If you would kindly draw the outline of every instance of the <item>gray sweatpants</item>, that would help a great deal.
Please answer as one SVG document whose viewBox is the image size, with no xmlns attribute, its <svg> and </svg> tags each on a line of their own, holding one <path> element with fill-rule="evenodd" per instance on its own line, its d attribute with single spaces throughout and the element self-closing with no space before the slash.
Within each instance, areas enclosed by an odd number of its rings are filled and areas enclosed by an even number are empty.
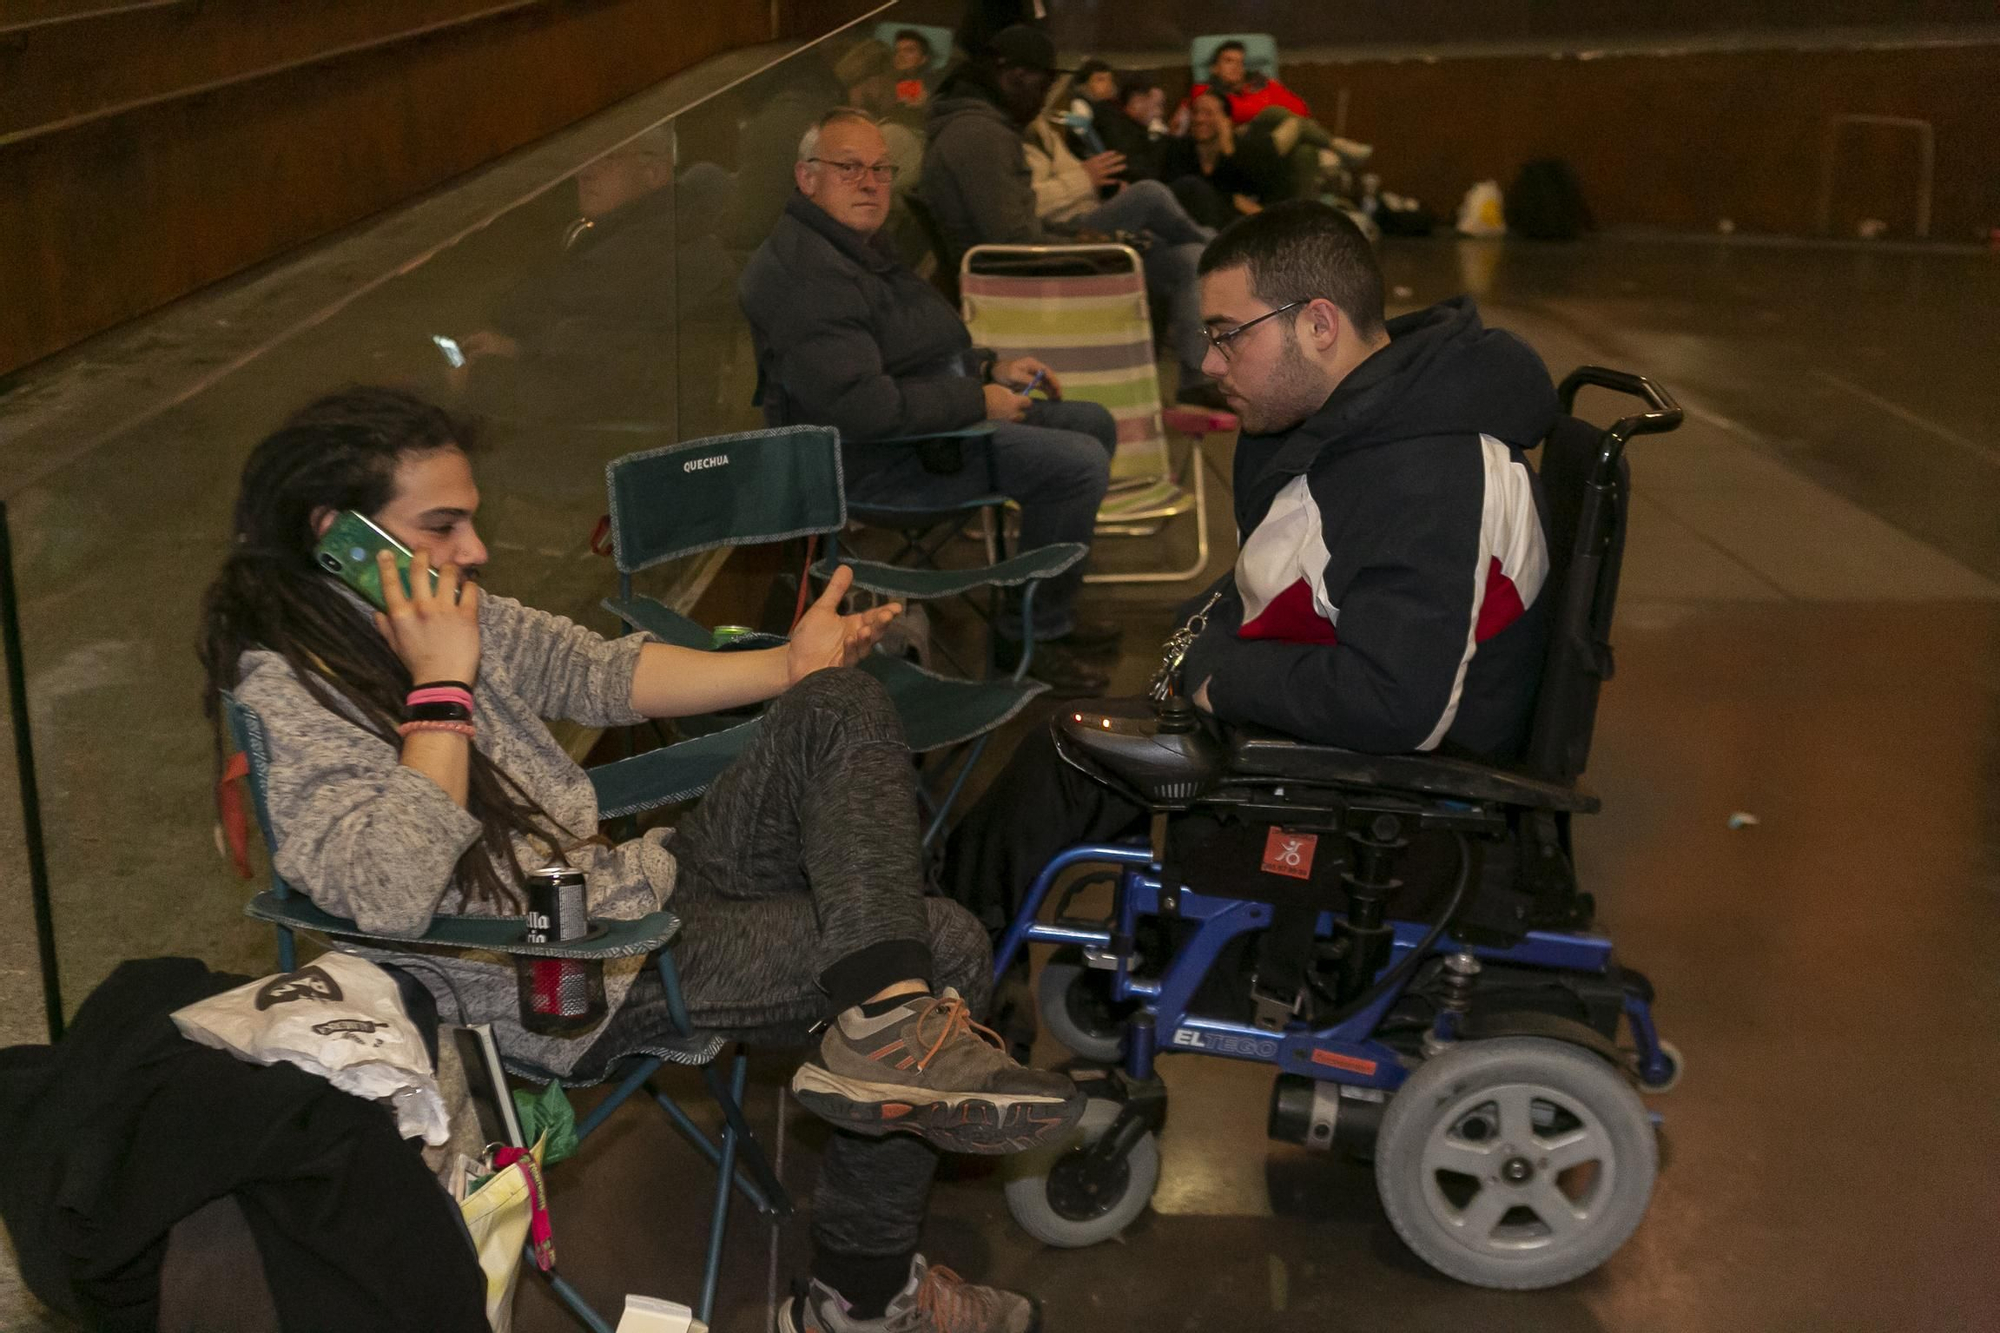
<svg viewBox="0 0 2000 1333">
<path fill-rule="evenodd" d="M 912 760 L 892 704 L 879 683 L 856 669 L 819 671 L 788 690 L 767 710 L 757 738 L 719 777 L 670 843 L 680 867 L 671 906 L 682 918 L 682 933 L 672 948 L 693 1023 L 750 1041 L 796 1044 L 830 1011 L 829 988 L 872 991 L 915 974 L 959 990 L 978 1013 L 990 994 L 990 954 L 986 934 L 967 911 L 947 899 L 924 896 Z M 836 1131 L 823 1155 L 811 1230 L 816 1244 L 848 1255 L 885 1256 L 914 1252 L 936 1163 L 935 1150 L 908 1136 L 873 1139 Z M 671 1030 L 663 992 L 651 970 L 643 974 L 584 1062 L 631 1047 L 646 1034 Z"/>
</svg>

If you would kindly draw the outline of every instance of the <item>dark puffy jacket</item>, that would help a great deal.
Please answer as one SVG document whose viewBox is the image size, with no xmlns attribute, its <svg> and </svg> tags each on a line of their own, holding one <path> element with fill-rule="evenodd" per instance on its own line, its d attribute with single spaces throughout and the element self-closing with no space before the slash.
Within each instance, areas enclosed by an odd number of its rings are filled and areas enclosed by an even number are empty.
<svg viewBox="0 0 2000 1333">
<path fill-rule="evenodd" d="M 1240 440 L 1235 458 L 1235 499 L 1242 550 L 1204 633 L 1189 655 L 1185 680 L 1190 692 L 1207 680 L 1211 706 L 1224 721 L 1261 724 L 1309 741 L 1381 754 L 1449 748 L 1495 760 L 1511 759 L 1525 743 L 1546 643 L 1548 612 L 1540 595 L 1549 567 L 1538 481 L 1523 457 L 1551 428 L 1558 408 L 1548 373 L 1536 353 L 1513 334 L 1483 327 L 1471 298 L 1461 297 L 1389 322 L 1390 343 L 1353 370 L 1316 414 L 1286 433 Z"/>
<path fill-rule="evenodd" d="M 837 427 L 846 443 L 963 429 L 985 419 L 985 401 L 968 334 L 957 314 L 937 291 L 896 258 L 882 233 L 870 240 L 842 225 L 802 195 L 794 194 L 769 236 L 748 260 L 737 291 L 752 332 L 760 370 L 765 418 L 770 425 L 816 424 Z"/>
</svg>

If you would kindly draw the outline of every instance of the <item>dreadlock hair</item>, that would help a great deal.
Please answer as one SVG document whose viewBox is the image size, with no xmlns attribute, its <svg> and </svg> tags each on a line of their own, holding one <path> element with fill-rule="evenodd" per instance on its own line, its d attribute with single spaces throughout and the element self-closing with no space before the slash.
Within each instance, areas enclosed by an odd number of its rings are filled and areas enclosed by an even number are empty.
<svg viewBox="0 0 2000 1333">
<path fill-rule="evenodd" d="M 373 516 L 394 498 L 396 469 L 407 459 L 442 450 L 471 450 L 476 444 L 476 424 L 399 389 L 352 385 L 313 401 L 258 444 L 246 462 L 234 514 L 230 552 L 204 596 L 198 654 L 205 671 L 204 711 L 215 727 L 218 766 L 225 750 L 219 695 L 237 684 L 243 653 L 258 649 L 276 652 L 318 703 L 399 747 L 398 725 L 413 681 L 406 667 L 338 582 L 315 565 L 315 515 L 346 510 Z M 482 833 L 456 864 L 456 883 L 467 899 L 507 909 L 520 905 L 522 872 L 512 841 L 513 834 L 546 842 L 554 855 L 572 841 L 516 782 L 475 747 L 469 747 L 468 812 L 480 821 Z"/>
</svg>

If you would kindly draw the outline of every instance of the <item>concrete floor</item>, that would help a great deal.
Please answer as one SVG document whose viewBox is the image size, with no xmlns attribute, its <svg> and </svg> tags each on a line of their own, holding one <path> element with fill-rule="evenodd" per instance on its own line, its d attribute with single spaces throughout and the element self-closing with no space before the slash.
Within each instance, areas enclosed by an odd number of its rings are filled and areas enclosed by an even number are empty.
<svg viewBox="0 0 2000 1333">
<path fill-rule="evenodd" d="M 991 1172 L 974 1164 L 938 1187 L 926 1249 L 968 1275 L 1037 1291 L 1053 1328 L 1494 1329 L 1965 1329 L 2000 1326 L 1991 1236 L 2000 1231 L 2000 820 L 2000 388 L 2000 262 L 1975 253 L 1608 239 L 1565 248 L 1448 241 L 1389 244 L 1383 260 L 1402 307 L 1472 290 L 1492 321 L 1528 336 L 1558 373 L 1590 361 L 1654 374 L 1690 408 L 1683 431 L 1633 446 L 1635 504 L 1618 635 L 1619 676 L 1604 698 L 1591 776 L 1606 809 L 1580 831 L 1582 871 L 1621 950 L 1659 985 L 1658 1019 L 1691 1065 L 1683 1087 L 1659 1099 L 1667 1158 L 1648 1221 L 1600 1272 L 1556 1292 L 1499 1296 L 1431 1276 L 1392 1236 L 1363 1169 L 1263 1141 L 1268 1074 L 1199 1058 L 1166 1062 L 1175 1103 L 1156 1206 L 1113 1247 L 1051 1252 L 1012 1228 Z M 361 277 L 407 262 L 549 176 L 549 163 L 636 129 L 684 90 L 586 127 L 408 210 L 0 388 L 0 481 L 12 509 L 69 1004 L 123 957 L 189 952 L 226 967 L 261 970 L 269 941 L 237 916 L 246 888 L 221 871 L 209 845 L 208 749 L 187 645 L 241 454 L 284 408 L 339 378 L 402 366 L 408 335 L 467 319 L 515 244 L 496 223 L 450 263 L 351 298 Z M 706 1183 L 662 1123 L 633 1106 L 552 1181 L 565 1272 L 607 1306 L 623 1291 L 688 1296 Z M 498 581 L 552 605 L 581 608 L 609 571 L 582 555 L 602 446 L 505 435 L 486 467 Z M 0 828 L 0 911 L 19 924 L 0 954 L 0 1040 L 36 1040 L 38 1021 L 19 846 Z M 771 1235 L 741 1216 L 720 1326 L 764 1329 L 768 1291 L 801 1261 L 801 1227 Z M 1118 686 L 1140 685 L 1181 590 L 1126 587 L 1089 594 L 1128 627 Z M 782 1135 L 785 1179 L 807 1192 L 818 1135 L 792 1108 Z M 752 1113 L 775 1132 L 785 1059 L 760 1056 Z M 567 1327 L 532 1281 L 518 1302 L 522 1330 Z M 43 1327 L 31 1307 L 0 1278 L 0 1327 Z M 522 227 L 539 236 L 568 206 L 552 197 Z M 1153 558 L 1128 541 L 1101 554 L 1107 567 Z M 748 386 L 729 383 L 712 401 L 744 402 Z"/>
</svg>

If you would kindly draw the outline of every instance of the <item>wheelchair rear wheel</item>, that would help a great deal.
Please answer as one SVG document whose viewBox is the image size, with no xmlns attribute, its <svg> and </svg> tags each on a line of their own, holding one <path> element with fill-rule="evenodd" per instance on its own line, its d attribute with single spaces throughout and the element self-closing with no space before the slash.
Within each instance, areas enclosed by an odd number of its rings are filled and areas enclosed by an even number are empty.
<svg viewBox="0 0 2000 1333">
<path fill-rule="evenodd" d="M 1118 1118 L 1123 1102 L 1107 1098 L 1091 1098 L 1075 1131 L 1058 1150 L 1030 1151 L 1011 1160 L 1012 1175 L 1003 1189 L 1008 1209 L 1022 1229 L 1048 1245 L 1079 1249 L 1117 1236 L 1144 1211 L 1158 1182 L 1160 1165 L 1157 1136 L 1147 1131 L 1113 1169 L 1091 1167 L 1084 1150 L 1100 1141 Z"/>
<path fill-rule="evenodd" d="M 1044 964 L 1037 985 L 1037 1005 L 1045 1030 L 1078 1058 L 1095 1063 L 1114 1064 L 1120 1060 L 1126 1020 L 1134 1006 L 1117 1004 L 1110 996 L 1111 972 L 1086 966 L 1080 950 L 1067 948 L 1057 950 Z"/>
<path fill-rule="evenodd" d="M 1644 1106 L 1625 1075 L 1595 1054 L 1544 1038 L 1498 1038 L 1463 1043 L 1424 1061 L 1391 1099 L 1376 1146 L 1377 1189 L 1393 1227 L 1418 1256 L 1448 1276 L 1476 1286 L 1534 1290 L 1564 1283 L 1595 1269 L 1626 1241 L 1645 1213 L 1657 1169 L 1658 1142 Z"/>
</svg>

